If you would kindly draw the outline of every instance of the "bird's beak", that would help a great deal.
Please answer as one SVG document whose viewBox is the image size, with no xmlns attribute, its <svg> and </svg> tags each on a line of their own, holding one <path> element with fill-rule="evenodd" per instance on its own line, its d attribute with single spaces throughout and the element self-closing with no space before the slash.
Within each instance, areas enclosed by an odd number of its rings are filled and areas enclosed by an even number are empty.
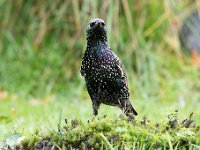
<svg viewBox="0 0 200 150">
<path fill-rule="evenodd" d="M 99 27 L 104 28 L 104 25 L 103 27 L 102 22 L 97 22 L 99 23 L 96 23 L 95 27 Z"/>
<path fill-rule="evenodd" d="M 98 21 L 97 26 L 100 27 L 101 25 L 100 21 L 99 23 Z"/>
</svg>

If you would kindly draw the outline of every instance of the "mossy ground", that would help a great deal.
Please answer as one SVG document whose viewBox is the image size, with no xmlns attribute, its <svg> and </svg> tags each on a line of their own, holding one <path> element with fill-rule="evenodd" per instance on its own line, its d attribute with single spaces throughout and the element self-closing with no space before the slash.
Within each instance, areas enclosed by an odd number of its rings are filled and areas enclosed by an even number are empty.
<svg viewBox="0 0 200 150">
<path fill-rule="evenodd" d="M 137 118 L 133 119 L 129 119 L 125 117 L 121 118 L 110 119 L 106 117 L 98 118 L 92 120 L 84 123 L 80 120 L 71 120 L 71 122 L 66 121 L 65 125 L 61 127 L 59 125 L 58 130 L 52 130 L 45 134 L 41 134 L 40 131 L 36 131 L 33 135 L 24 140 L 18 148 L 25 149 L 90 149 L 200 149 L 200 125 L 195 124 L 191 114 L 189 117 L 184 120 L 179 120 L 177 116 L 178 112 L 176 112 L 168 115 L 166 122 L 152 122 L 144 117 L 143 119 Z"/>
</svg>

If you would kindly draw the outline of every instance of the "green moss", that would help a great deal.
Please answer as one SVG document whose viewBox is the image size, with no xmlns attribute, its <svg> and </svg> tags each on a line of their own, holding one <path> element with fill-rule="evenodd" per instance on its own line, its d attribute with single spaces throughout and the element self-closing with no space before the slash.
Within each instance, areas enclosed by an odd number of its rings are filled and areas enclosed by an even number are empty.
<svg viewBox="0 0 200 150">
<path fill-rule="evenodd" d="M 30 137 L 28 146 L 32 149 L 34 145 L 36 146 L 40 145 L 41 141 L 49 139 L 49 143 L 53 143 L 53 145 L 61 147 L 66 146 L 64 147 L 71 148 L 69 147 L 85 149 L 92 148 L 98 149 L 102 147 L 111 149 L 115 147 L 124 147 L 128 148 L 135 147 L 149 149 L 169 149 L 170 147 L 177 148 L 185 148 L 189 147 L 194 148 L 200 146 L 199 129 L 199 125 L 191 126 L 186 128 L 182 122 L 178 121 L 176 123 L 176 127 L 168 125 L 171 120 L 178 120 L 178 112 L 175 112 L 176 116 L 175 118 L 170 118 L 168 117 L 166 122 L 160 123 L 156 123 L 148 121 L 148 124 L 145 118 L 141 119 L 137 118 L 133 120 L 129 120 L 128 118 L 116 119 L 110 119 L 106 117 L 96 119 L 87 123 L 84 123 L 79 120 L 72 120 L 70 124 L 66 124 L 61 132 L 52 131 L 46 136 L 40 136 L 40 141 L 37 136 Z M 27 144 L 23 143 L 21 144 L 27 146 Z M 170 115 L 174 116 L 174 112 Z M 69 130 L 64 130 L 67 128 Z"/>
</svg>

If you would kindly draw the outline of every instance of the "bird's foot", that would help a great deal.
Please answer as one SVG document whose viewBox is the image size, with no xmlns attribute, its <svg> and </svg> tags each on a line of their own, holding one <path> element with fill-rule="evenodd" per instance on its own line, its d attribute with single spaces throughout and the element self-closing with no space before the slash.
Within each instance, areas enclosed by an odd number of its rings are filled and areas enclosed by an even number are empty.
<svg viewBox="0 0 200 150">
<path fill-rule="evenodd" d="M 135 116 L 133 115 L 128 115 L 128 119 L 129 121 L 133 121 L 135 118 Z"/>
<path fill-rule="evenodd" d="M 93 116 L 91 121 L 96 121 L 97 120 L 97 116 L 95 115 Z"/>
<path fill-rule="evenodd" d="M 126 116 L 124 112 L 122 112 L 119 116 L 119 118 L 124 118 Z"/>
<path fill-rule="evenodd" d="M 94 116 L 92 118 L 87 121 L 89 123 L 97 120 L 97 118 L 98 117 Z"/>
<path fill-rule="evenodd" d="M 122 108 L 122 111 L 119 117 L 122 118 L 124 118 L 126 116 L 125 112 L 125 108 Z"/>
</svg>

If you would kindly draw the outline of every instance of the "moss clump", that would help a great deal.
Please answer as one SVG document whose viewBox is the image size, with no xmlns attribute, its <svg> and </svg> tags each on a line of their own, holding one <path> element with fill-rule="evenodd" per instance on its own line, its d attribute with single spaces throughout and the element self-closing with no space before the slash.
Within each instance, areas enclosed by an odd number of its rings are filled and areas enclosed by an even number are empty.
<svg viewBox="0 0 200 150">
<path fill-rule="evenodd" d="M 169 115 L 166 122 L 162 123 L 158 123 L 152 122 L 145 118 L 141 119 L 139 118 L 132 120 L 127 119 L 129 118 L 118 118 L 110 120 L 109 118 L 105 117 L 101 118 L 85 123 L 79 120 L 72 120 L 71 123 L 66 123 L 63 128 L 58 131 L 52 131 L 46 135 L 41 135 L 39 136 L 37 131 L 37 136 L 30 137 L 26 142 L 21 143 L 20 147 L 25 149 L 29 148 L 30 149 L 36 148 L 40 149 L 63 148 L 70 149 L 68 148 L 85 149 L 98 149 L 103 148 L 107 149 L 124 148 L 142 148 L 148 149 L 150 148 L 157 149 L 184 148 L 200 148 L 200 139 L 199 137 L 200 133 L 199 129 L 199 125 L 195 125 L 194 120 L 193 121 L 193 125 L 191 125 L 192 115 L 188 118 L 182 121 L 182 122 L 178 120 L 178 111 Z M 188 125 L 190 121 L 190 127 Z"/>
</svg>

